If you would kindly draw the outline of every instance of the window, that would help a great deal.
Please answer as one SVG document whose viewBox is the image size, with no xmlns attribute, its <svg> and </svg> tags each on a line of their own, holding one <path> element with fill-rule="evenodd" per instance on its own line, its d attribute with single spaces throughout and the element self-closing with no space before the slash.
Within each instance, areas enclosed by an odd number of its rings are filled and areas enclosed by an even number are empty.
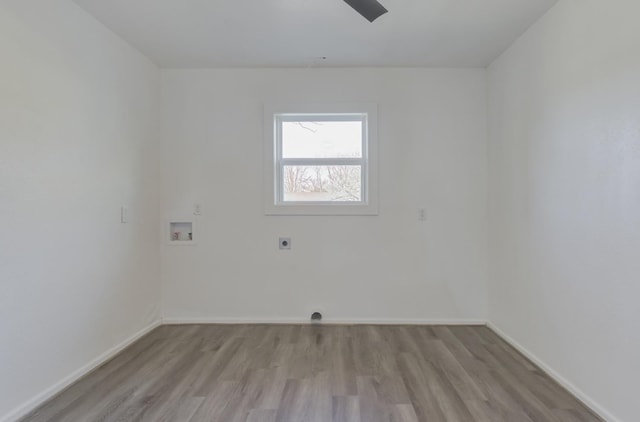
<svg viewBox="0 0 640 422">
<path fill-rule="evenodd" d="M 322 105 L 282 107 L 278 108 L 265 107 L 265 124 L 266 136 L 265 171 L 266 213 L 270 215 L 366 215 L 377 214 L 377 202 L 376 181 L 377 177 L 376 106 L 371 104 L 357 105 L 342 105 Z"/>
</svg>

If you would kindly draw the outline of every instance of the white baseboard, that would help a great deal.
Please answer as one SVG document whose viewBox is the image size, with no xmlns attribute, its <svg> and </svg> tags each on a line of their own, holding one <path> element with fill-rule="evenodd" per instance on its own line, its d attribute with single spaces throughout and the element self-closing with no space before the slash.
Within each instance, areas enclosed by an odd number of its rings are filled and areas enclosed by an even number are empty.
<svg viewBox="0 0 640 422">
<path fill-rule="evenodd" d="M 335 325 L 482 325 L 486 325 L 486 321 L 478 319 L 378 319 L 346 318 L 344 319 L 323 319 L 322 324 Z M 226 317 L 166 317 L 162 319 L 162 323 L 168 325 L 213 324 L 310 324 L 310 320 L 301 318 L 248 318 Z"/>
<path fill-rule="evenodd" d="M 597 415 L 606 421 L 611 422 L 622 422 L 605 409 L 594 400 L 548 365 L 514 339 L 499 328 L 489 320 L 486 325 L 500 337 L 509 344 L 521 353 L 536 365 L 550 377 L 576 397 L 580 401 Z"/>
<path fill-rule="evenodd" d="M 0 417 L 0 422 L 14 422 L 25 416 L 46 402 L 78 380 L 106 362 L 139 339 L 157 327 L 161 325 L 161 321 L 159 319 L 128 338 L 119 344 L 104 353 L 66 377 L 29 400 L 4 416 Z"/>
</svg>

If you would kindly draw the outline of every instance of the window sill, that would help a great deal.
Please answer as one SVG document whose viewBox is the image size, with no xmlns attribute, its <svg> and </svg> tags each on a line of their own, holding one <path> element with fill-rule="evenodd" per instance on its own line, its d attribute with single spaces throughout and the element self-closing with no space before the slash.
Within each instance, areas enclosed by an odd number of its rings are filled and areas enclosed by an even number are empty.
<svg viewBox="0 0 640 422">
<path fill-rule="evenodd" d="M 349 204 L 341 204 L 321 205 L 311 204 L 307 205 L 293 204 L 273 204 L 265 207 L 265 215 L 270 216 L 374 216 L 378 215 L 378 207 L 371 204 L 361 204 L 357 205 Z"/>
</svg>

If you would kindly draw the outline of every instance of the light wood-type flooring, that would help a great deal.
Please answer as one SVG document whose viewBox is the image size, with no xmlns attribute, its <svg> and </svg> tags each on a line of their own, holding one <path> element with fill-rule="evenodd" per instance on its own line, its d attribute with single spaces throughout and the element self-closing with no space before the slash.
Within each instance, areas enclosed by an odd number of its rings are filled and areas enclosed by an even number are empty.
<svg viewBox="0 0 640 422">
<path fill-rule="evenodd" d="M 572 396 L 486 327 L 474 326 L 370 326 L 284 325 L 191 325 L 160 327 L 26 417 L 24 422 L 68 421 L 293 422 L 437 422 L 441 421 L 524 422 L 546 421 L 587 422 L 600 420 Z"/>
</svg>

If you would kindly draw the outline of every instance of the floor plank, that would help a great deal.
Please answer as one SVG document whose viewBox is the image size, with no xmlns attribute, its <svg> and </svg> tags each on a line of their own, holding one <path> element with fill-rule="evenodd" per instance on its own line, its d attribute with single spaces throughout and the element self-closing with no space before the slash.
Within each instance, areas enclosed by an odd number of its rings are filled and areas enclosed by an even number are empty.
<svg viewBox="0 0 640 422">
<path fill-rule="evenodd" d="M 433 326 L 189 325 L 158 328 L 24 418 L 22 422 L 68 421 L 143 422 L 329 422 L 477 422 L 600 421 L 597 417 L 526 358 L 485 327 L 465 326 Z"/>
</svg>

